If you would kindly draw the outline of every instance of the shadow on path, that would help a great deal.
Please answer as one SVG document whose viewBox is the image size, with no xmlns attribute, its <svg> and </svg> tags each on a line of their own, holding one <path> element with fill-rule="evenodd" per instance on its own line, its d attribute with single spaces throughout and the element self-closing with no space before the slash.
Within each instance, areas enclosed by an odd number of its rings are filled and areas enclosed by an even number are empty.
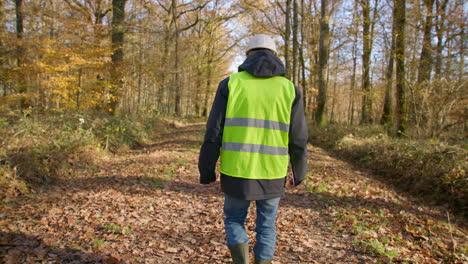
<svg viewBox="0 0 468 264">
<path fill-rule="evenodd" d="M 95 253 L 85 252 L 77 249 L 65 248 L 59 248 L 56 246 L 47 245 L 40 237 L 29 235 L 18 232 L 16 233 L 0 232 L 0 263 L 68 263 L 66 264 L 104 263 L 125 264 L 126 262 L 108 254 L 102 253 Z"/>
<path fill-rule="evenodd" d="M 365 165 L 357 160 L 342 154 L 314 145 L 322 150 L 325 155 L 344 163 L 349 166 L 349 169 L 356 172 L 361 172 L 360 176 L 375 180 L 383 184 L 388 188 L 391 189 L 401 196 L 410 198 L 416 203 L 430 207 L 439 206 L 446 207 L 448 211 L 461 218 L 468 219 L 468 212 L 465 205 L 457 199 L 446 196 L 442 198 L 442 194 L 437 190 L 438 186 L 432 186 L 433 188 L 428 187 L 424 190 L 414 190 L 413 185 L 421 183 L 415 183 L 415 180 L 408 179 L 404 180 L 399 177 L 395 177 L 395 173 L 387 168 L 383 169 L 371 168 L 366 167 Z"/>
<path fill-rule="evenodd" d="M 144 146 L 146 148 L 151 149 L 155 148 L 158 149 L 166 149 L 170 146 L 172 147 L 176 145 L 177 147 L 188 148 L 200 147 L 202 142 L 199 140 L 176 139 L 171 139 L 173 140 L 168 140 Z"/>
<path fill-rule="evenodd" d="M 193 182 L 183 181 L 175 179 L 165 179 L 149 177 L 113 175 L 111 176 L 101 176 L 85 178 L 65 179 L 57 181 L 53 188 L 44 192 L 52 191 L 56 188 L 60 191 L 76 192 L 83 191 L 106 191 L 110 189 L 126 194 L 142 196 L 150 196 L 159 195 L 158 190 L 170 191 L 195 195 L 205 197 L 206 195 L 223 196 L 219 186 L 209 187 Z M 355 211 L 363 208 L 377 213 L 381 209 L 386 209 L 395 216 L 403 212 L 410 213 L 422 217 L 428 217 L 437 220 L 442 220 L 439 215 L 434 214 L 420 210 L 416 206 L 404 205 L 388 201 L 381 198 L 367 198 L 347 196 L 339 196 L 326 192 L 315 193 L 299 190 L 292 192 L 288 191 L 282 199 L 281 206 L 299 208 L 309 208 L 319 212 L 330 206 L 346 208 Z"/>
</svg>

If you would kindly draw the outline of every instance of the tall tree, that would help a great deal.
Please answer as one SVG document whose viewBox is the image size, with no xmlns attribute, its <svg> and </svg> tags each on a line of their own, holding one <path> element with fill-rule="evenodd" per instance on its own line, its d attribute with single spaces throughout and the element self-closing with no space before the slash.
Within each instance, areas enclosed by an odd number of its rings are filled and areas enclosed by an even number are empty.
<svg viewBox="0 0 468 264">
<path fill-rule="evenodd" d="M 432 20 L 432 15 L 433 17 L 432 11 L 434 4 L 434 0 L 424 0 L 425 9 L 426 9 L 424 25 L 424 34 L 423 38 L 422 49 L 420 55 L 417 84 L 421 84 L 426 81 L 430 80 L 433 62 L 432 55 L 432 47 L 431 43 L 432 39 L 432 29 L 433 25 Z"/>
<path fill-rule="evenodd" d="M 17 41 L 16 48 L 16 55 L 17 67 L 21 69 L 23 66 L 25 56 L 25 52 L 23 40 L 24 28 L 24 23 L 23 0 L 15 0 L 16 27 L 16 37 Z M 27 98 L 26 99 L 27 86 L 25 78 L 20 78 L 18 82 L 18 92 L 22 95 L 20 101 L 20 108 L 23 109 L 27 108 L 29 105 Z"/>
<path fill-rule="evenodd" d="M 362 80 L 362 84 L 363 96 L 362 100 L 361 123 L 365 124 L 372 122 L 372 104 L 370 74 L 370 70 L 371 62 L 370 58 L 372 51 L 372 41 L 373 37 L 371 33 L 371 25 L 373 24 L 373 20 L 371 20 L 371 7 L 370 0 L 359 0 L 362 8 L 363 20 L 362 18 L 363 26 L 363 44 L 362 67 L 363 73 Z"/>
<path fill-rule="evenodd" d="M 15 4 L 16 22 L 16 35 L 18 43 L 17 46 L 17 63 L 18 67 L 22 67 L 22 60 L 24 56 L 24 51 L 22 45 L 23 35 L 24 31 L 24 27 L 23 22 L 24 22 L 23 7 L 23 0 L 15 0 Z"/>
<path fill-rule="evenodd" d="M 305 13 L 304 0 L 301 0 L 301 15 L 300 32 L 301 40 L 300 42 L 299 53 L 301 65 L 301 81 L 302 90 L 303 102 L 305 109 L 308 109 L 307 100 L 307 89 L 306 68 L 306 64 L 304 55 L 305 43 L 305 33 L 304 29 L 305 25 L 304 21 L 305 19 Z"/>
<path fill-rule="evenodd" d="M 293 0 L 293 18 L 292 31 L 293 35 L 292 46 L 293 50 L 292 51 L 292 72 L 291 76 L 294 83 L 297 83 L 299 74 L 298 73 L 298 50 L 299 46 L 298 39 L 298 26 L 299 28 L 298 21 L 298 5 L 297 0 Z"/>
<path fill-rule="evenodd" d="M 397 9 L 393 8 L 393 15 L 392 29 L 390 49 L 388 52 L 388 61 L 387 68 L 385 74 L 386 83 L 383 110 L 381 118 L 381 125 L 390 125 L 392 121 L 393 110 L 392 107 L 392 96 L 393 76 L 393 72 L 395 64 L 394 61 L 395 50 L 396 32 L 396 23 L 394 11 Z"/>
<path fill-rule="evenodd" d="M 6 36 L 6 31 L 4 27 L 5 10 L 4 1 L 0 1 L 0 75 L 0 80 L 1 96 L 6 96 L 7 94 L 7 88 L 5 82 L 6 76 L 4 76 L 5 68 L 5 57 L 6 53 L 5 51 L 7 44 L 6 40 L 5 42 Z"/>
<path fill-rule="evenodd" d="M 396 38 L 395 43 L 396 74 L 396 129 L 397 135 L 401 137 L 405 135 L 406 131 L 407 115 L 406 103 L 405 64 L 405 36 L 406 14 L 406 0 L 394 0 L 394 9 L 395 31 Z"/>
<path fill-rule="evenodd" d="M 179 25 L 179 21 L 182 15 L 192 12 L 197 11 L 205 7 L 208 2 L 203 2 L 195 6 L 195 7 L 184 10 L 178 11 L 180 7 L 188 5 L 186 3 L 179 5 L 177 0 L 172 0 L 171 2 L 172 18 L 171 22 L 174 27 L 174 45 L 175 49 L 174 70 L 175 99 L 175 114 L 180 117 L 181 113 L 181 87 L 179 75 L 180 54 L 179 49 L 179 38 L 181 33 L 191 28 L 196 25 L 199 21 L 198 12 L 195 19 L 185 25 Z"/>
<path fill-rule="evenodd" d="M 353 125 L 354 123 L 355 101 L 356 79 L 357 64 L 358 50 L 358 29 L 357 31 L 359 21 L 358 8 L 358 2 L 354 0 L 353 15 L 352 24 L 350 29 L 352 38 L 352 48 L 351 52 L 352 60 L 352 71 L 350 83 L 350 90 L 348 110 L 348 119 L 350 124 Z"/>
<path fill-rule="evenodd" d="M 446 13 L 447 7 L 449 0 L 436 0 L 436 11 L 437 15 L 436 26 L 436 31 L 437 41 L 436 50 L 435 55 L 436 53 L 435 66 L 435 74 L 438 79 L 441 75 L 442 71 L 442 64 L 444 44 L 444 38 L 446 17 Z"/>
<path fill-rule="evenodd" d="M 319 47 L 319 56 L 318 79 L 318 103 L 315 115 L 315 119 L 316 123 L 320 125 L 324 124 L 324 115 L 327 97 L 327 83 L 329 51 L 329 40 L 330 36 L 329 31 L 329 15 L 327 10 L 328 8 L 328 0 L 321 0 L 320 32 Z"/>
<path fill-rule="evenodd" d="M 113 53 L 111 57 L 112 61 L 111 77 L 111 81 L 112 87 L 110 93 L 111 96 L 109 104 L 109 112 L 114 115 L 116 114 L 116 109 L 118 102 L 120 98 L 120 94 L 123 86 L 122 71 L 124 55 L 123 47 L 124 43 L 124 32 L 125 8 L 126 0 L 112 0 L 112 10 L 113 14 L 112 19 L 112 38 L 111 36 Z"/>
<path fill-rule="evenodd" d="M 286 0 L 285 17 L 285 26 L 284 45 L 285 68 L 286 66 L 286 75 L 290 75 L 291 73 L 290 67 L 289 48 L 290 35 L 291 27 L 290 19 L 291 7 L 291 0 Z"/>
</svg>

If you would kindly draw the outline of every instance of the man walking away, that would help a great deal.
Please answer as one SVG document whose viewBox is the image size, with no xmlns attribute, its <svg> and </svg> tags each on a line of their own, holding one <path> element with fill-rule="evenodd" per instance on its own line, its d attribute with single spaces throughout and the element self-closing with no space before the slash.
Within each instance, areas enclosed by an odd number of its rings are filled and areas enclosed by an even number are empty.
<svg viewBox="0 0 468 264">
<path fill-rule="evenodd" d="M 285 71 L 284 65 L 276 55 L 276 45 L 270 37 L 265 35 L 256 35 L 250 39 L 247 50 L 247 57 L 237 72 L 220 82 L 206 127 L 206 132 L 199 158 L 200 184 L 210 184 L 216 181 L 215 165 L 220 155 L 221 186 L 225 195 L 224 206 L 226 239 L 234 264 L 249 264 L 249 243 L 244 224 L 251 201 L 255 201 L 257 214 L 256 221 L 256 243 L 253 249 L 256 263 L 267 264 L 273 260 L 276 241 L 275 222 L 280 198 L 284 193 L 289 161 L 293 172 L 293 185 L 298 186 L 303 180 L 307 170 L 306 146 L 308 134 L 304 114 L 303 100 L 299 88 L 284 77 Z"/>
</svg>

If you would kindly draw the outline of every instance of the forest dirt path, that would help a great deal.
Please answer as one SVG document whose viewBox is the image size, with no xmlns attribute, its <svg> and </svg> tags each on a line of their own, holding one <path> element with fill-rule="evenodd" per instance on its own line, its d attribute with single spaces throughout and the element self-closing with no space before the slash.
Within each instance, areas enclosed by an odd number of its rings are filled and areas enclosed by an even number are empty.
<svg viewBox="0 0 468 264">
<path fill-rule="evenodd" d="M 121 155 L 95 159 L 97 170 L 83 171 L 69 179 L 59 180 L 45 189 L 37 189 L 35 193 L 0 205 L 0 262 L 11 263 L 231 263 L 224 240 L 222 202 L 223 198 L 218 186 L 208 188 L 198 184 L 197 158 L 204 130 L 203 123 L 182 127 L 161 135 L 160 140 L 144 148 Z M 370 174 L 357 170 L 346 163 L 331 157 L 321 149 L 309 146 L 309 179 L 301 187 L 289 189 L 281 202 L 277 224 L 278 236 L 277 251 L 274 263 L 387 263 L 391 261 L 402 263 L 463 263 L 465 257 L 457 253 L 462 248 L 466 248 L 466 230 L 451 219 L 450 225 L 444 208 L 423 205 L 406 196 L 397 193 Z M 254 239 L 254 210 L 250 210 L 247 224 L 250 237 Z"/>
</svg>

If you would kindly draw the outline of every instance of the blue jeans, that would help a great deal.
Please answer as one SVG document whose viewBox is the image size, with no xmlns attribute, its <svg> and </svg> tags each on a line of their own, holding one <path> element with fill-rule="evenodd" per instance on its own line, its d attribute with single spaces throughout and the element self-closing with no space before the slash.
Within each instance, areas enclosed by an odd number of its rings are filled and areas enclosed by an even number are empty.
<svg viewBox="0 0 468 264">
<path fill-rule="evenodd" d="M 271 199 L 255 201 L 257 211 L 256 226 L 255 230 L 256 234 L 256 244 L 254 247 L 254 254 L 256 259 L 261 260 L 271 260 L 274 255 L 276 240 L 275 223 L 280 197 Z M 224 208 L 225 220 L 224 219 L 227 243 L 228 247 L 231 247 L 241 243 L 247 243 L 249 242 L 244 225 L 250 203 L 248 200 L 240 200 L 225 194 Z"/>
</svg>

